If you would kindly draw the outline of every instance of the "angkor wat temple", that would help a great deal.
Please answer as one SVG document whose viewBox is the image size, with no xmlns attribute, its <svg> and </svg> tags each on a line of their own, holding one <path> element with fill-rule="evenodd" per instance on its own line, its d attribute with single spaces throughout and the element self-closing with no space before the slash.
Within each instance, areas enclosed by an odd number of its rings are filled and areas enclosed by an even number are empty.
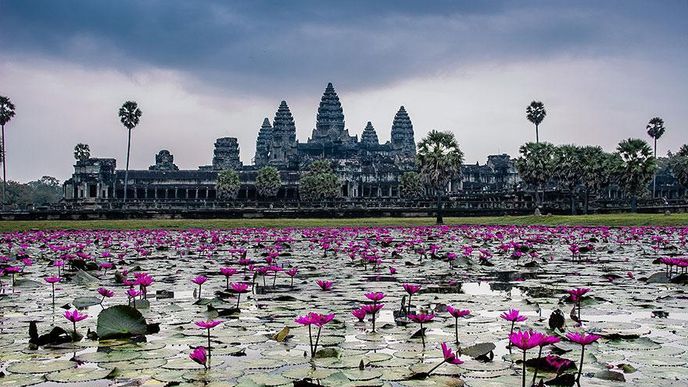
<svg viewBox="0 0 688 387">
<path fill-rule="evenodd" d="M 376 130 L 369 121 L 359 136 L 350 134 L 345 125 L 343 108 L 333 85 L 328 83 L 317 111 L 316 122 L 310 138 L 305 142 L 298 142 L 294 119 L 285 100 L 281 102 L 272 121 L 266 117 L 258 130 L 253 165 L 244 165 L 239 158 L 239 145 L 236 137 L 217 138 L 211 165 L 201 166 L 195 170 L 181 170 L 175 165 L 173 155 L 167 150 L 161 150 L 155 157 L 155 163 L 146 170 L 130 170 L 127 197 L 130 202 L 208 201 L 216 199 L 216 182 L 218 172 L 227 169 L 237 170 L 242 184 L 237 200 L 256 200 L 255 180 L 258 169 L 267 165 L 276 167 L 280 172 L 283 184 L 276 200 L 298 200 L 298 180 L 313 160 L 330 159 L 334 169 L 341 181 L 341 199 L 366 198 L 399 198 L 399 177 L 406 171 L 415 170 L 416 147 L 412 120 L 402 105 L 395 114 L 391 128 L 390 141 L 380 143 Z M 124 170 L 116 169 L 116 160 L 112 158 L 91 158 L 76 161 L 74 175 L 64 183 L 64 200 L 77 204 L 102 204 L 120 202 L 124 196 Z M 520 181 L 509 155 L 492 155 L 486 165 L 465 165 L 463 178 L 450 185 L 453 192 L 463 189 L 473 192 L 510 190 Z"/>
<path fill-rule="evenodd" d="M 240 160 L 238 140 L 232 137 L 224 137 L 216 140 L 211 164 L 192 170 L 181 170 L 175 165 L 173 155 L 167 150 L 161 150 L 155 157 L 155 163 L 146 170 L 130 170 L 127 192 L 128 203 L 144 206 L 175 206 L 180 207 L 203 206 L 217 202 L 216 185 L 218 173 L 229 168 L 238 172 L 242 184 L 236 202 L 260 202 L 255 186 L 258 169 L 267 165 L 276 167 L 281 174 L 282 187 L 273 202 L 290 203 L 299 202 L 299 180 L 314 160 L 321 159 L 330 160 L 341 184 L 341 196 L 338 200 L 353 203 L 394 204 L 400 197 L 399 181 L 402 174 L 416 169 L 415 161 L 416 149 L 413 125 L 408 113 L 402 105 L 396 113 L 391 126 L 390 141 L 380 143 L 376 130 L 370 121 L 363 129 L 360 137 L 350 134 L 345 125 L 344 114 L 339 98 L 331 82 L 326 88 L 317 111 L 315 126 L 309 139 L 303 143 L 298 141 L 294 119 L 286 101 L 281 101 L 272 122 L 266 117 L 257 131 L 255 154 L 252 165 L 244 165 Z M 450 197 L 460 195 L 464 206 L 475 208 L 525 208 L 533 205 L 532 195 L 522 185 L 513 160 L 508 154 L 489 155 L 486 164 L 467 164 L 462 167 L 462 176 L 449 184 Z M 116 169 L 116 160 L 112 158 L 90 158 L 76 161 L 74 175 L 64 183 L 64 203 L 77 206 L 110 208 L 120 206 L 124 197 L 124 185 L 125 171 Z M 687 191 L 677 183 L 670 172 L 665 158 L 660 158 L 657 176 L 657 198 L 684 199 Z M 624 194 L 616 187 L 609 187 L 602 199 L 610 202 L 624 200 Z M 545 188 L 552 203 L 566 197 L 555 183 Z"/>
</svg>

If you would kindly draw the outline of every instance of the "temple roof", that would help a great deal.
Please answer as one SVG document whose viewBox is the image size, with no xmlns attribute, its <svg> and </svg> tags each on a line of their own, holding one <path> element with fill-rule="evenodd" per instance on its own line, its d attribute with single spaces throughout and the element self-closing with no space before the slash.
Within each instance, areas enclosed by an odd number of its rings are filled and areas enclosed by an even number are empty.
<svg viewBox="0 0 688 387">
<path fill-rule="evenodd" d="M 379 140 L 375 130 L 370 121 L 368 121 L 366 126 L 361 136 L 361 143 L 367 146 L 370 145 L 377 145 L 379 144 Z"/>
<path fill-rule="evenodd" d="M 286 101 L 281 101 L 273 121 L 273 126 L 274 132 L 282 131 L 287 132 L 293 132 L 295 137 L 296 128 L 294 120 Z"/>
</svg>

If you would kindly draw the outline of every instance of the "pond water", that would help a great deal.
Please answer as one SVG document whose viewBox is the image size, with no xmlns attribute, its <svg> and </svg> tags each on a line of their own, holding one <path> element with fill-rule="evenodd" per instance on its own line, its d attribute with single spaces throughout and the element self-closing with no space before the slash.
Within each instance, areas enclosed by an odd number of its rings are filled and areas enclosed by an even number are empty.
<svg viewBox="0 0 688 387">
<path fill-rule="evenodd" d="M 687 229 L 653 227 L 631 228 L 447 226 L 443 227 L 105 231 L 67 231 L 8 233 L 1 235 L 0 348 L 0 385 L 71 385 L 92 386 L 179 383 L 183 385 L 290 385 L 307 377 L 322 385 L 416 386 L 420 385 L 521 386 L 521 350 L 508 347 L 510 323 L 499 316 L 513 307 L 528 319 L 515 324 L 515 330 L 534 330 L 562 337 L 562 342 L 543 348 L 543 355 L 554 353 L 579 365 L 581 346 L 565 339 L 565 332 L 594 332 L 602 337 L 585 349 L 581 386 L 639 385 L 684 386 L 688 377 L 688 308 L 685 280 L 675 272 L 669 277 L 659 258 L 688 256 Z M 159 324 L 160 331 L 145 335 L 145 341 L 97 340 L 98 315 L 107 308 L 131 303 L 121 273 L 130 279 L 142 271 L 154 277 L 145 301 L 137 300 L 137 307 L 148 324 Z M 77 323 L 77 331 L 87 337 L 71 342 L 36 347 L 29 343 L 29 322 L 35 321 L 40 335 L 57 326 L 71 332 L 73 324 L 63 316 L 64 310 L 73 310 L 76 303 L 89 317 Z M 325 357 L 310 358 L 308 329 L 294 320 L 310 312 L 336 314 L 322 329 L 318 348 Z M 425 379 L 413 379 L 442 362 L 442 342 L 457 350 L 454 319 L 446 310 L 447 305 L 472 311 L 469 316 L 457 319 L 462 365 L 442 364 Z M 207 331 L 195 326 L 195 321 L 222 320 L 211 332 L 212 355 L 209 370 L 188 358 L 193 348 L 207 345 Z M 411 296 L 411 311 L 436 314 L 421 339 L 418 324 L 395 312 L 409 306 L 405 283 L 420 285 L 420 291 Z M 383 308 L 376 316 L 376 329 L 373 333 L 370 314 L 361 323 L 350 312 L 370 302 L 364 293 L 384 292 Z M 255 282 L 240 298 L 240 312 L 232 309 L 237 305 L 236 295 L 226 289 L 226 279 L 219 271 L 223 266 L 237 269 L 230 282 Z M 582 326 L 571 319 L 574 304 L 566 291 L 581 287 L 591 288 L 581 302 Z M 564 312 L 565 328 L 552 331 L 547 320 L 554 310 Z M 488 358 L 470 357 L 478 343 L 494 343 L 494 349 Z M 63 261 L 53 306 L 51 287 L 43 278 L 59 275 L 55 262 Z M 100 305 L 99 287 L 111 289 L 115 294 Z M 207 277 L 198 299 L 198 286 L 190 281 L 200 274 Z M 547 382 L 557 375 L 554 371 L 540 370 L 538 376 Z M 315 280 L 333 281 L 332 290 L 322 291 Z M 272 337 L 287 326 L 288 338 L 280 343 Z M 298 268 L 293 283 L 285 270 Z M 527 351 L 528 360 L 537 358 L 537 348 Z M 14 286 L 10 267 L 18 267 Z M 529 366 L 526 375 L 530 381 L 535 368 Z M 269 265 L 280 269 L 260 274 Z"/>
</svg>

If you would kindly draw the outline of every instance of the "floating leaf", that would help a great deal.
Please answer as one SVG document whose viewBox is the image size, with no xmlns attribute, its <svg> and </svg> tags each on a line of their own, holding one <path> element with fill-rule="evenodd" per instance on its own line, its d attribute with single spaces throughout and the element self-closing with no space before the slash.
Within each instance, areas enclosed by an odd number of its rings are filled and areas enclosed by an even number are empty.
<svg viewBox="0 0 688 387">
<path fill-rule="evenodd" d="M 134 308 L 124 305 L 116 305 L 103 310 L 98 316 L 97 329 L 97 333 L 100 339 L 110 339 L 128 337 L 135 335 L 145 335 L 147 332 L 147 326 L 146 321 L 140 311 Z"/>
</svg>

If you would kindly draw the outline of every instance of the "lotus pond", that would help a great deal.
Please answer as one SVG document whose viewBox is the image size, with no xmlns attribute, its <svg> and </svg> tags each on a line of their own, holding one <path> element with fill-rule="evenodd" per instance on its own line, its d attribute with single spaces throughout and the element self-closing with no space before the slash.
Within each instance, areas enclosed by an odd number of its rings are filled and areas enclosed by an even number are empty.
<svg viewBox="0 0 688 387">
<path fill-rule="evenodd" d="M 441 227 L 265 228 L 221 230 L 33 231 L 0 234 L 0 386 L 71 384 L 85 386 L 127 385 L 362 386 L 490 386 L 553 385 L 610 386 L 621 385 L 684 386 L 688 378 L 688 306 L 686 290 L 688 258 L 687 227 L 633 227 L 445 226 Z"/>
</svg>

